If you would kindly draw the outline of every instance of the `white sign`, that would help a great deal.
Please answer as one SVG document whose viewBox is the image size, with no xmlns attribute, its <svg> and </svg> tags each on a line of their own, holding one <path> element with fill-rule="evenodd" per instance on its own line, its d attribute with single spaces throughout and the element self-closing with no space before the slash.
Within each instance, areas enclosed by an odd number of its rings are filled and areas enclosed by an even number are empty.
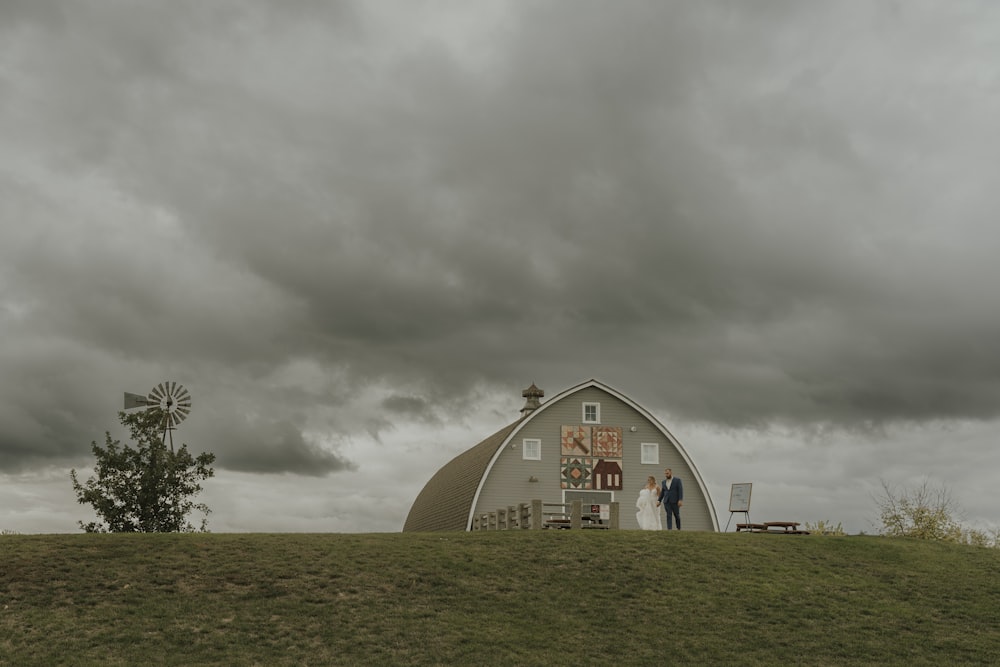
<svg viewBox="0 0 1000 667">
<path fill-rule="evenodd" d="M 734 483 L 731 487 L 731 492 L 729 506 L 729 512 L 749 512 L 752 483 Z"/>
<path fill-rule="evenodd" d="M 599 514 L 599 518 L 602 520 L 610 520 L 610 504 L 591 504 L 591 514 Z"/>
</svg>

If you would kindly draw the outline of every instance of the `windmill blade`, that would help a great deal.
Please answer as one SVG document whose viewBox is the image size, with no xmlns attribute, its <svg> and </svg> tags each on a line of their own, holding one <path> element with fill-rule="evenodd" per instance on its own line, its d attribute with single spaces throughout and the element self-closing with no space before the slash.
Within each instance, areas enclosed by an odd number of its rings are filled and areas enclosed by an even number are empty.
<svg viewBox="0 0 1000 667">
<path fill-rule="evenodd" d="M 146 396 L 144 396 L 128 392 L 124 392 L 124 409 L 126 410 L 141 407 L 145 407 L 149 405 L 149 402 Z"/>
<path fill-rule="evenodd" d="M 158 410 L 161 414 L 160 422 L 164 432 L 164 437 L 190 414 L 192 402 L 190 393 L 180 384 L 174 381 L 166 381 L 158 384 L 152 388 L 147 397 L 139 397 L 134 400 L 139 401 L 136 405 L 144 405 L 149 410 Z"/>
</svg>

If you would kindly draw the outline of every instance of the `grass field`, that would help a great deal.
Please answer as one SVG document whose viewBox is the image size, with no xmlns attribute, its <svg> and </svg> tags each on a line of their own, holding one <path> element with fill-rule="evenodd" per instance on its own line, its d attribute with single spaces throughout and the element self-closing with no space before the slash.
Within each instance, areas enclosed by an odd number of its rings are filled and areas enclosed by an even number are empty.
<svg viewBox="0 0 1000 667">
<path fill-rule="evenodd" d="M 359 534 L 7 535 L 0 539 L 0 665 L 757 665 L 1000 664 L 1000 550 L 868 536 L 843 537 L 624 531 L 513 531 L 485 533 Z"/>
</svg>

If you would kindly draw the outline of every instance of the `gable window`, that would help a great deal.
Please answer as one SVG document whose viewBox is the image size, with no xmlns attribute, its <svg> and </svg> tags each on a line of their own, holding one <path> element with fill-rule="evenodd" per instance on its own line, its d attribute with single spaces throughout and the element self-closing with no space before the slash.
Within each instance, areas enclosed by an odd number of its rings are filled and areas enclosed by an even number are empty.
<svg viewBox="0 0 1000 667">
<path fill-rule="evenodd" d="M 541 443 L 540 439 L 529 439 L 523 439 L 522 454 L 523 460 L 541 460 Z"/>
<path fill-rule="evenodd" d="M 600 403 L 583 403 L 583 414 L 582 419 L 583 423 L 600 423 Z"/>
<path fill-rule="evenodd" d="M 641 464 L 659 464 L 659 443 L 641 443 Z"/>
</svg>

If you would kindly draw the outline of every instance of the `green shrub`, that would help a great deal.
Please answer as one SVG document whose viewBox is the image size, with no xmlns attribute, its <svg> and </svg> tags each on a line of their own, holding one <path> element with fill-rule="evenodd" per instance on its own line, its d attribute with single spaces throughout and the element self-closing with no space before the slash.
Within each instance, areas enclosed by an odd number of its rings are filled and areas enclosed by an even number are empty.
<svg viewBox="0 0 1000 667">
<path fill-rule="evenodd" d="M 804 525 L 804 529 L 812 534 L 842 536 L 846 534 L 840 522 L 836 523 L 835 526 L 832 522 L 825 520 L 820 520 L 815 523 L 807 522 Z"/>
</svg>

